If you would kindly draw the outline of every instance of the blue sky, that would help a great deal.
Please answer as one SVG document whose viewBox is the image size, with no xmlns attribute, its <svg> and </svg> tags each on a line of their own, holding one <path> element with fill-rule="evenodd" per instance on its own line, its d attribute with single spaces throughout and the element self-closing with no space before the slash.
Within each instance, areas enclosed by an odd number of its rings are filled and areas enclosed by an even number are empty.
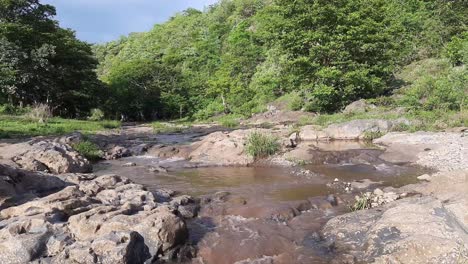
<svg viewBox="0 0 468 264">
<path fill-rule="evenodd" d="M 99 43 L 109 41 L 116 39 L 122 35 L 127 35 L 128 33 L 146 31 L 152 28 L 154 24 L 164 22 L 177 12 L 182 11 L 190 7 L 196 8 L 200 10 L 209 5 L 218 1 L 216 0 L 42 0 L 41 2 L 56 6 L 58 16 L 55 18 L 59 20 L 62 27 L 70 28 L 76 31 L 78 38 L 93 43 Z"/>
</svg>

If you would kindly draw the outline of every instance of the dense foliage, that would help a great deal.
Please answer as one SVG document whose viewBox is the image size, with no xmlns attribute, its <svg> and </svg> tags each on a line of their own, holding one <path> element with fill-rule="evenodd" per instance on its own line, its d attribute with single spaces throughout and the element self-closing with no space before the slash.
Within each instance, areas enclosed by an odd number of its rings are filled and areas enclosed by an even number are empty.
<svg viewBox="0 0 468 264">
<path fill-rule="evenodd" d="M 382 0 L 223 0 L 202 12 L 190 9 L 173 17 L 169 22 L 155 26 L 150 32 L 133 34 L 116 41 L 96 46 L 95 52 L 100 62 L 98 72 L 102 80 L 108 83 L 114 97 L 106 105 L 111 112 L 131 118 L 147 119 L 154 118 L 172 118 L 192 115 L 200 119 L 223 113 L 233 113 L 246 115 L 263 110 L 266 103 L 285 96 L 294 100 L 290 103 L 293 109 L 305 109 L 310 111 L 329 112 L 338 110 L 351 101 L 362 98 L 371 98 L 390 93 L 399 84 L 394 75 L 401 67 L 413 61 L 438 56 L 449 56 L 455 65 L 463 64 L 460 54 L 468 49 L 462 48 L 466 35 L 468 16 L 468 6 L 464 1 Z M 452 39 L 451 46 L 445 47 Z"/>
<path fill-rule="evenodd" d="M 176 15 L 165 23 L 158 25 L 148 32 L 134 33 L 115 41 L 93 46 L 76 39 L 73 31 L 59 27 L 54 18 L 55 8 L 35 0 L 0 0 L 0 106 L 8 104 L 2 112 L 19 112 L 24 107 L 47 105 L 55 115 L 93 119 L 150 120 L 189 117 L 205 119 L 222 114 L 232 114 L 237 117 L 263 111 L 268 102 L 283 100 L 290 109 L 323 112 L 335 112 L 354 100 L 392 94 L 398 88 L 404 87 L 399 103 L 420 109 L 431 110 L 435 108 L 452 110 L 466 108 L 466 68 L 468 53 L 468 4 L 462 0 L 222 0 L 203 11 L 189 9 Z M 410 86 L 397 76 L 406 65 L 429 58 L 446 61 L 446 67 L 437 75 L 420 78 Z M 234 120 L 228 120 L 226 126 L 236 126 Z"/>
<path fill-rule="evenodd" d="M 38 0 L 0 0 L 0 103 L 7 103 L 17 106 L 25 106 L 37 104 L 47 104 L 55 114 L 73 117 L 86 115 L 91 107 L 96 104 L 99 82 L 94 71 L 97 62 L 93 56 L 90 45 L 76 39 L 74 32 L 59 27 L 57 22 L 53 18 L 56 9 L 52 6 L 40 4 Z"/>
</svg>

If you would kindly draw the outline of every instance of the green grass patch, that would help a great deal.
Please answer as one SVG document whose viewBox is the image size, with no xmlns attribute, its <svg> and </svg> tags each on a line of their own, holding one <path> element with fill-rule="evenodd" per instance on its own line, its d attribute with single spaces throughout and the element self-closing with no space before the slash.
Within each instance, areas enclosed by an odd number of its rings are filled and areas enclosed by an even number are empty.
<svg viewBox="0 0 468 264">
<path fill-rule="evenodd" d="M 249 135 L 247 142 L 247 152 L 256 159 L 259 158 L 264 158 L 270 156 L 274 154 L 280 150 L 280 145 L 278 141 L 278 138 L 273 136 L 264 134 L 258 132 L 254 132 Z"/>
<path fill-rule="evenodd" d="M 79 153 L 86 158 L 91 161 L 97 161 L 101 159 L 103 159 L 102 158 L 103 153 L 97 145 L 92 142 L 87 140 L 84 140 L 71 146 Z"/>
<path fill-rule="evenodd" d="M 183 131 L 186 127 L 170 123 L 157 122 L 153 122 L 151 125 L 153 129 L 154 133 L 160 134 L 164 134 L 179 133 Z"/>
<path fill-rule="evenodd" d="M 51 118 L 45 123 L 40 123 L 21 116 L 0 115 L 0 138 L 12 138 L 36 136 L 61 135 L 71 133 L 77 131 L 90 134 L 108 129 L 120 128 L 121 124 L 119 121 L 94 121 L 80 120 L 57 118 Z"/>
</svg>

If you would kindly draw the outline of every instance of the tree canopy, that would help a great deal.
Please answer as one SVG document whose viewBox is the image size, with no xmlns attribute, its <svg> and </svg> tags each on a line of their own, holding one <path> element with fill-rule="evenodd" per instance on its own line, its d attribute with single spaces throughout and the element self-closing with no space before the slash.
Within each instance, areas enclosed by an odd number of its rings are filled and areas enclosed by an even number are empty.
<svg viewBox="0 0 468 264">
<path fill-rule="evenodd" d="M 95 71 L 97 62 L 93 55 L 91 46 L 84 42 L 77 40 L 73 31 L 59 27 L 57 22 L 53 18 L 56 12 L 53 6 L 41 4 L 38 0 L 0 0 L 0 98 L 13 105 L 29 105 L 43 103 L 49 105 L 56 114 L 74 117 L 85 115 L 96 102 L 99 84 Z"/>
</svg>

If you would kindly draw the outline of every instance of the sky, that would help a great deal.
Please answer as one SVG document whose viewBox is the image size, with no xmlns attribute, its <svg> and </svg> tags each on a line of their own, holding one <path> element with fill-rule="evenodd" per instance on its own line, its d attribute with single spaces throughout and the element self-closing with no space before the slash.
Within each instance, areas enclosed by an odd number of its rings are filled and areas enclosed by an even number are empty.
<svg viewBox="0 0 468 264">
<path fill-rule="evenodd" d="M 50 4 L 56 7 L 57 11 L 57 19 L 62 27 L 69 28 L 75 30 L 78 38 L 93 43 L 101 43 L 117 39 L 123 35 L 127 35 L 132 32 L 140 32 L 150 30 L 155 24 L 165 22 L 173 15 L 190 7 L 202 10 L 207 6 L 214 4 L 218 0 L 42 0 L 41 3 Z"/>
</svg>

